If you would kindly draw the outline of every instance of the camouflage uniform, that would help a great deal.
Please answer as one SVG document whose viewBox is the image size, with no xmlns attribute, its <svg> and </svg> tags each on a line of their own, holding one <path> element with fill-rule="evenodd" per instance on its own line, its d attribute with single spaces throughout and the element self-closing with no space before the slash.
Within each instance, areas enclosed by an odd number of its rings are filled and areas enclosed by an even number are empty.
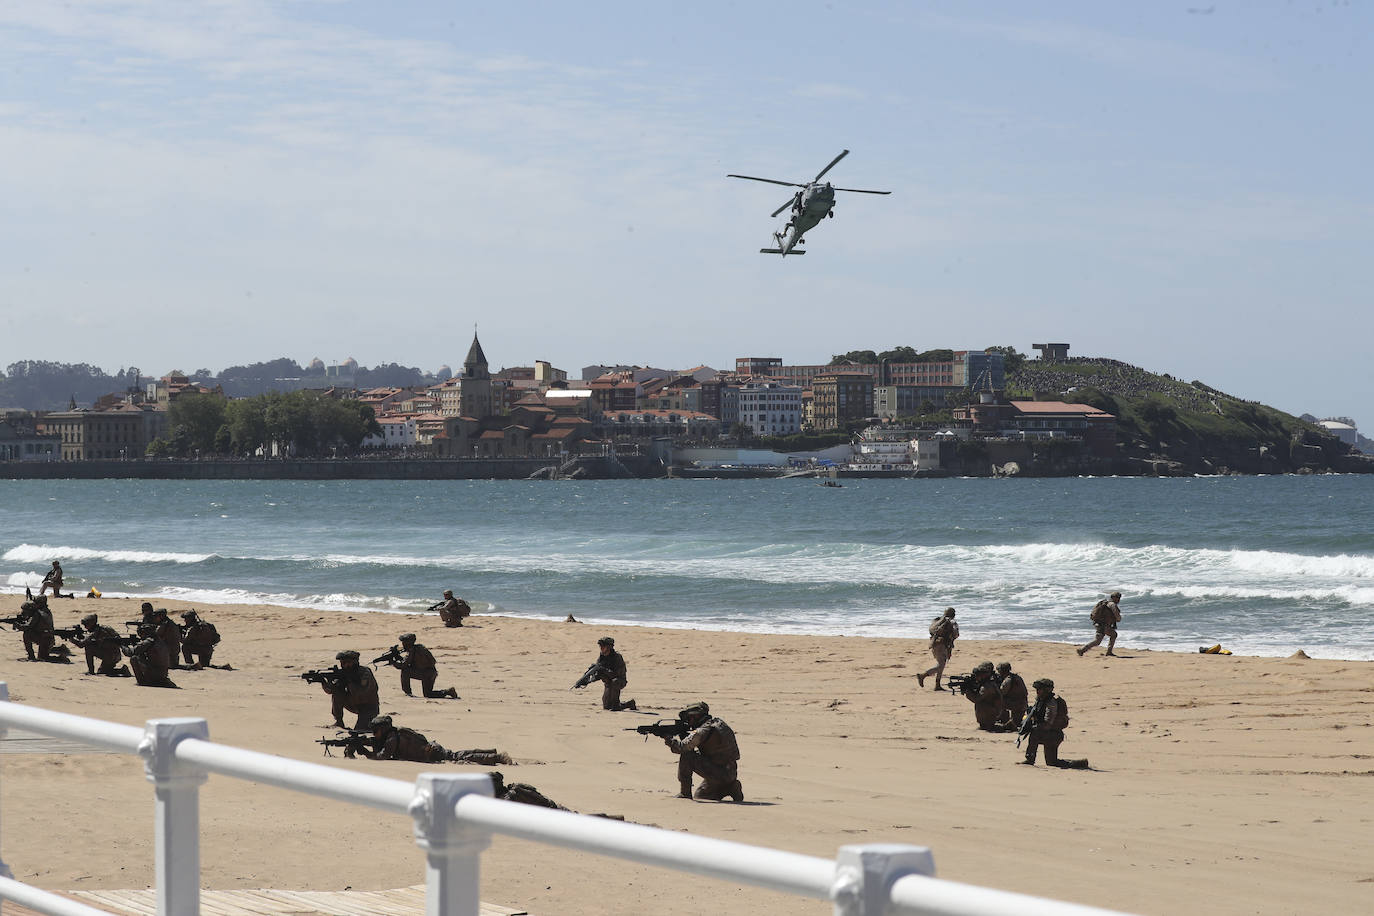
<svg viewBox="0 0 1374 916">
<path fill-rule="evenodd" d="M 934 619 L 929 627 L 930 639 L 929 647 L 936 664 L 927 670 L 917 674 L 918 684 L 923 687 L 926 676 L 935 675 L 935 690 L 941 690 L 940 680 L 943 675 L 946 664 L 952 655 L 955 641 L 959 636 L 959 629 L 955 619 L 955 609 L 950 607 L 941 616 Z"/>
<path fill-rule="evenodd" d="M 1088 649 L 1099 646 L 1104 638 L 1108 638 L 1108 647 L 1105 655 L 1114 656 L 1114 646 L 1118 636 L 1117 625 L 1121 619 L 1119 604 L 1122 593 L 1112 592 L 1110 597 L 1097 603 L 1089 616 L 1095 627 L 1095 637 L 1092 641 L 1077 649 L 1077 654 L 1082 657 Z"/>
<path fill-rule="evenodd" d="M 444 595 L 445 600 L 439 609 L 439 614 L 446 627 L 463 627 L 463 619 L 471 614 L 471 607 L 462 599 L 455 599 L 451 591 L 445 590 Z"/>
<path fill-rule="evenodd" d="M 178 667 L 178 663 L 181 657 L 181 632 L 179 627 L 168 618 L 166 609 L 160 608 L 153 613 L 154 638 L 163 646 L 169 660 L 169 667 Z"/>
<path fill-rule="evenodd" d="M 1045 765 L 1065 768 L 1087 769 L 1088 760 L 1060 760 L 1058 750 L 1065 738 L 1064 731 L 1069 722 L 1068 708 L 1064 700 L 1053 693 L 1054 682 L 1049 679 L 1039 679 L 1034 684 L 1037 694 L 1037 701 L 1028 714 L 1028 720 L 1023 727 L 1027 727 L 1028 744 L 1023 764 L 1034 765 L 1038 748 L 1043 745 Z"/>
<path fill-rule="evenodd" d="M 412 633 L 399 636 L 403 654 L 401 661 L 391 663 L 400 669 L 401 689 L 405 695 L 412 696 L 411 678 L 419 680 L 422 687 L 422 695 L 427 698 L 450 698 L 457 699 L 456 689 L 451 687 L 440 691 L 434 690 L 437 677 L 437 665 L 433 654 L 423 645 L 415 642 L 416 636 Z"/>
<path fill-rule="evenodd" d="M 1002 695 L 1004 709 L 1002 721 L 1014 728 L 1019 726 L 1028 708 L 1028 691 L 1024 681 L 1019 674 L 1012 672 L 1010 664 L 1005 662 L 998 665 L 999 689 Z"/>
<path fill-rule="evenodd" d="M 181 649 L 185 664 L 195 670 L 210 666 L 215 647 L 220 641 L 220 637 L 214 625 L 201 619 L 195 611 L 188 611 L 181 615 L 187 626 L 181 636 Z"/>
<path fill-rule="evenodd" d="M 47 604 L 46 598 L 40 596 L 32 601 L 24 603 L 21 607 L 20 620 L 15 626 L 22 631 L 25 650 L 29 660 L 48 660 L 55 642 L 54 625 L 52 614 Z"/>
<path fill-rule="evenodd" d="M 124 650 L 129 657 L 134 676 L 139 686 L 174 688 L 178 687 L 169 677 L 170 659 L 165 644 L 146 628 L 140 628 L 140 634 L 143 638 L 135 645 Z"/>
<path fill-rule="evenodd" d="M 425 763 L 454 762 L 478 763 L 483 765 L 512 764 L 510 756 L 493 749 L 476 749 L 460 751 L 450 751 L 413 729 L 393 726 L 391 716 L 379 716 L 372 719 L 373 749 L 360 748 L 362 754 L 374 760 L 395 760 Z M 345 756 L 350 756 L 349 751 L 345 751 Z"/>
<path fill-rule="evenodd" d="M 85 651 L 88 674 L 97 674 L 109 676 L 128 676 L 128 671 L 120 664 L 121 654 L 121 638 L 113 628 L 98 624 L 97 614 L 90 614 L 80 620 L 85 632 L 72 640 Z M 100 662 L 99 671 L 95 665 L 96 661 Z"/>
<path fill-rule="evenodd" d="M 1003 713 L 1002 696 L 994 676 L 994 670 L 991 662 L 984 662 L 975 668 L 971 675 L 972 679 L 971 690 L 966 690 L 965 695 L 973 702 L 975 715 L 980 729 L 991 731 L 1003 730 L 997 724 Z"/>
<path fill-rule="evenodd" d="M 359 655 L 356 651 L 346 650 L 336 654 L 336 660 L 340 662 L 342 678 L 338 683 L 338 690 L 328 681 L 322 684 L 323 691 L 332 696 L 331 711 L 336 725 L 344 728 L 343 715 L 345 711 L 357 714 L 355 729 L 363 730 L 380 712 L 378 686 L 371 669 L 358 664 Z"/>
<path fill-rule="evenodd" d="M 621 691 L 627 684 L 627 665 L 620 653 L 614 649 L 614 639 L 610 637 L 602 637 L 598 642 L 600 652 L 597 661 L 610 675 L 602 674 L 603 692 L 602 701 L 603 709 L 611 711 L 636 710 L 638 704 L 632 699 L 623 703 L 620 698 Z"/>
<path fill-rule="evenodd" d="M 737 802 L 743 801 L 742 786 L 738 779 L 738 762 L 740 755 L 736 738 L 732 729 L 720 718 L 710 716 L 708 704 L 701 702 L 683 709 L 678 716 L 692 728 L 685 737 L 665 737 L 665 742 L 672 752 L 680 755 L 677 770 L 681 797 L 714 800 L 718 801 L 728 796 Z M 703 781 L 693 797 L 692 790 L 692 774 L 700 775 Z"/>
</svg>

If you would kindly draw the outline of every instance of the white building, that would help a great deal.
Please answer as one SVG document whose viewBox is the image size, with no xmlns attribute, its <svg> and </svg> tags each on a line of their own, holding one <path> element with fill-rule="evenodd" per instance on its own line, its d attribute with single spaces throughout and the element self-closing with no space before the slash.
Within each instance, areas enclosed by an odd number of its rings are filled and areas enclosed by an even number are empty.
<svg viewBox="0 0 1374 916">
<path fill-rule="evenodd" d="M 417 425 L 414 415 L 396 415 L 376 418 L 381 430 L 381 435 L 370 435 L 361 442 L 362 448 L 402 448 L 417 445 Z"/>
<path fill-rule="evenodd" d="M 1359 435 L 1357 428 L 1348 418 L 1337 419 L 1333 418 L 1318 421 L 1318 425 L 1324 428 L 1342 442 L 1353 447 L 1358 447 Z"/>
<path fill-rule="evenodd" d="M 800 433 L 802 422 L 802 389 L 798 386 L 785 385 L 777 382 L 752 382 L 739 387 L 738 422 L 747 427 L 757 436 L 779 436 Z"/>
</svg>

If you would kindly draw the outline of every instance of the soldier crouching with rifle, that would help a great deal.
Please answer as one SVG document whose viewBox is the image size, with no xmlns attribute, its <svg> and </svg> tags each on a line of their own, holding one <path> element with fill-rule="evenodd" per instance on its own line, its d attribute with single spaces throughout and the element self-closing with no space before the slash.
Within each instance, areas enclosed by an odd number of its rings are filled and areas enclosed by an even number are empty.
<svg viewBox="0 0 1374 916">
<path fill-rule="evenodd" d="M 453 762 L 481 764 L 485 766 L 498 765 L 513 765 L 514 761 L 506 754 L 495 749 L 474 749 L 459 751 L 450 751 L 417 731 L 404 727 L 395 727 L 391 715 L 373 717 L 370 724 L 371 740 L 359 740 L 361 736 L 338 739 L 319 739 L 328 747 L 343 741 L 345 748 L 344 757 L 352 758 L 359 754 L 374 760 L 393 760 L 426 763 Z"/>
<path fill-rule="evenodd" d="M 310 683 L 320 683 L 324 692 L 331 696 L 331 710 L 334 726 L 346 729 L 343 717 L 345 710 L 356 714 L 355 730 L 362 731 L 380 713 L 378 685 L 371 669 L 359 664 L 359 652 L 352 650 L 346 650 L 336 653 L 337 667 L 329 671 L 314 671 L 302 673 L 301 677 Z"/>
<path fill-rule="evenodd" d="M 1089 765 L 1087 759 L 1061 760 L 1058 756 L 1058 749 L 1065 737 L 1064 730 L 1069 722 L 1068 708 L 1065 700 L 1053 694 L 1054 682 L 1046 677 L 1033 682 L 1037 700 L 1023 721 L 1017 743 L 1019 748 L 1022 738 L 1029 738 L 1025 757 L 1020 763 L 1034 766 L 1038 748 L 1043 744 L 1045 765 L 1064 768 L 1087 769 Z"/>
<path fill-rule="evenodd" d="M 679 797 L 720 801 L 727 797 L 736 802 L 742 802 L 744 798 L 737 770 L 740 755 L 734 731 L 722 720 L 711 716 L 708 704 L 704 701 L 692 704 L 679 712 L 678 720 L 685 729 L 684 735 L 670 734 L 663 739 L 673 753 L 679 755 L 678 767 Z M 694 796 L 692 790 L 692 774 L 700 775 L 703 781 Z"/>
<path fill-rule="evenodd" d="M 444 698 L 459 699 L 454 687 L 436 691 L 437 667 L 433 654 L 423 645 L 416 642 L 416 633 L 406 633 L 399 636 L 400 647 L 393 646 L 387 653 L 373 660 L 373 665 L 384 662 L 399 669 L 402 692 L 407 696 L 413 696 L 411 685 L 412 678 L 419 680 L 424 698 Z"/>
<path fill-rule="evenodd" d="M 603 637 L 598 640 L 599 656 L 573 686 L 573 689 L 584 688 L 596 679 L 603 682 L 602 707 L 608 711 L 637 710 L 637 703 L 632 699 L 621 703 L 620 696 L 621 691 L 627 684 L 627 666 L 622 655 L 615 650 L 613 637 Z"/>
<path fill-rule="evenodd" d="M 84 628 L 84 632 L 74 636 L 72 641 L 84 650 L 88 675 L 100 675 L 120 677 L 132 676 L 129 669 L 120 663 L 122 638 L 113 628 L 99 624 L 97 614 L 91 613 L 81 618 L 80 624 Z M 98 660 L 100 669 L 95 668 Z"/>
</svg>

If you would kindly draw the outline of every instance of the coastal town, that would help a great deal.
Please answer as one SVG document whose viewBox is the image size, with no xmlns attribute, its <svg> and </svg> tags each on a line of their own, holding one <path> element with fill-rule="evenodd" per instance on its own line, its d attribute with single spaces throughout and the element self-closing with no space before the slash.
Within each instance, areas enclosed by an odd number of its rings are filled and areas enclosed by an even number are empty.
<svg viewBox="0 0 1374 916">
<path fill-rule="evenodd" d="M 359 387 L 356 361 L 327 365 L 317 358 L 300 376 L 267 379 L 258 393 L 230 396 L 221 382 L 176 371 L 102 395 L 86 406 L 71 400 L 66 410 L 4 409 L 0 421 L 0 460 L 11 465 L 142 462 L 163 460 L 398 459 L 478 460 L 486 463 L 473 476 L 611 476 L 989 476 L 1170 472 L 1170 461 L 1156 454 L 1123 454 L 1117 413 L 1072 382 L 1085 366 L 1099 372 L 1109 360 L 1069 360 L 1069 343 L 1033 344 L 1040 357 L 1031 361 L 1008 346 L 978 349 L 863 351 L 822 364 L 789 364 L 777 357 L 739 357 L 731 369 L 596 365 L 583 367 L 578 378 L 544 360 L 493 371 L 476 332 L 458 372 L 442 366 L 425 385 Z M 1314 451 L 1292 464 L 1328 470 L 1328 451 L 1355 450 L 1359 436 L 1352 423 L 1311 418 L 1316 441 L 1296 444 Z M 1186 400 L 1223 414 L 1219 393 L 1193 382 Z M 1023 381 L 1017 394 L 1008 390 L 1013 366 Z"/>
</svg>

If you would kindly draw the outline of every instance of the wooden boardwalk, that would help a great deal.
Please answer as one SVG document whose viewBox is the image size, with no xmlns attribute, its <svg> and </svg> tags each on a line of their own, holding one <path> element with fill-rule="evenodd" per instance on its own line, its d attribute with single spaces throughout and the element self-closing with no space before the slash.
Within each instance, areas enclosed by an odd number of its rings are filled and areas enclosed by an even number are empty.
<svg viewBox="0 0 1374 916">
<path fill-rule="evenodd" d="M 418 916 L 425 911 L 425 894 L 423 884 L 394 890 L 366 891 L 202 890 L 200 910 L 201 916 Z M 102 890 L 61 892 L 62 895 L 118 916 L 156 916 L 156 902 L 154 889 L 138 890 Z M 528 912 L 483 902 L 480 911 L 481 916 L 528 916 Z M 39 916 L 34 911 L 6 901 L 3 908 L 4 916 Z"/>
</svg>

